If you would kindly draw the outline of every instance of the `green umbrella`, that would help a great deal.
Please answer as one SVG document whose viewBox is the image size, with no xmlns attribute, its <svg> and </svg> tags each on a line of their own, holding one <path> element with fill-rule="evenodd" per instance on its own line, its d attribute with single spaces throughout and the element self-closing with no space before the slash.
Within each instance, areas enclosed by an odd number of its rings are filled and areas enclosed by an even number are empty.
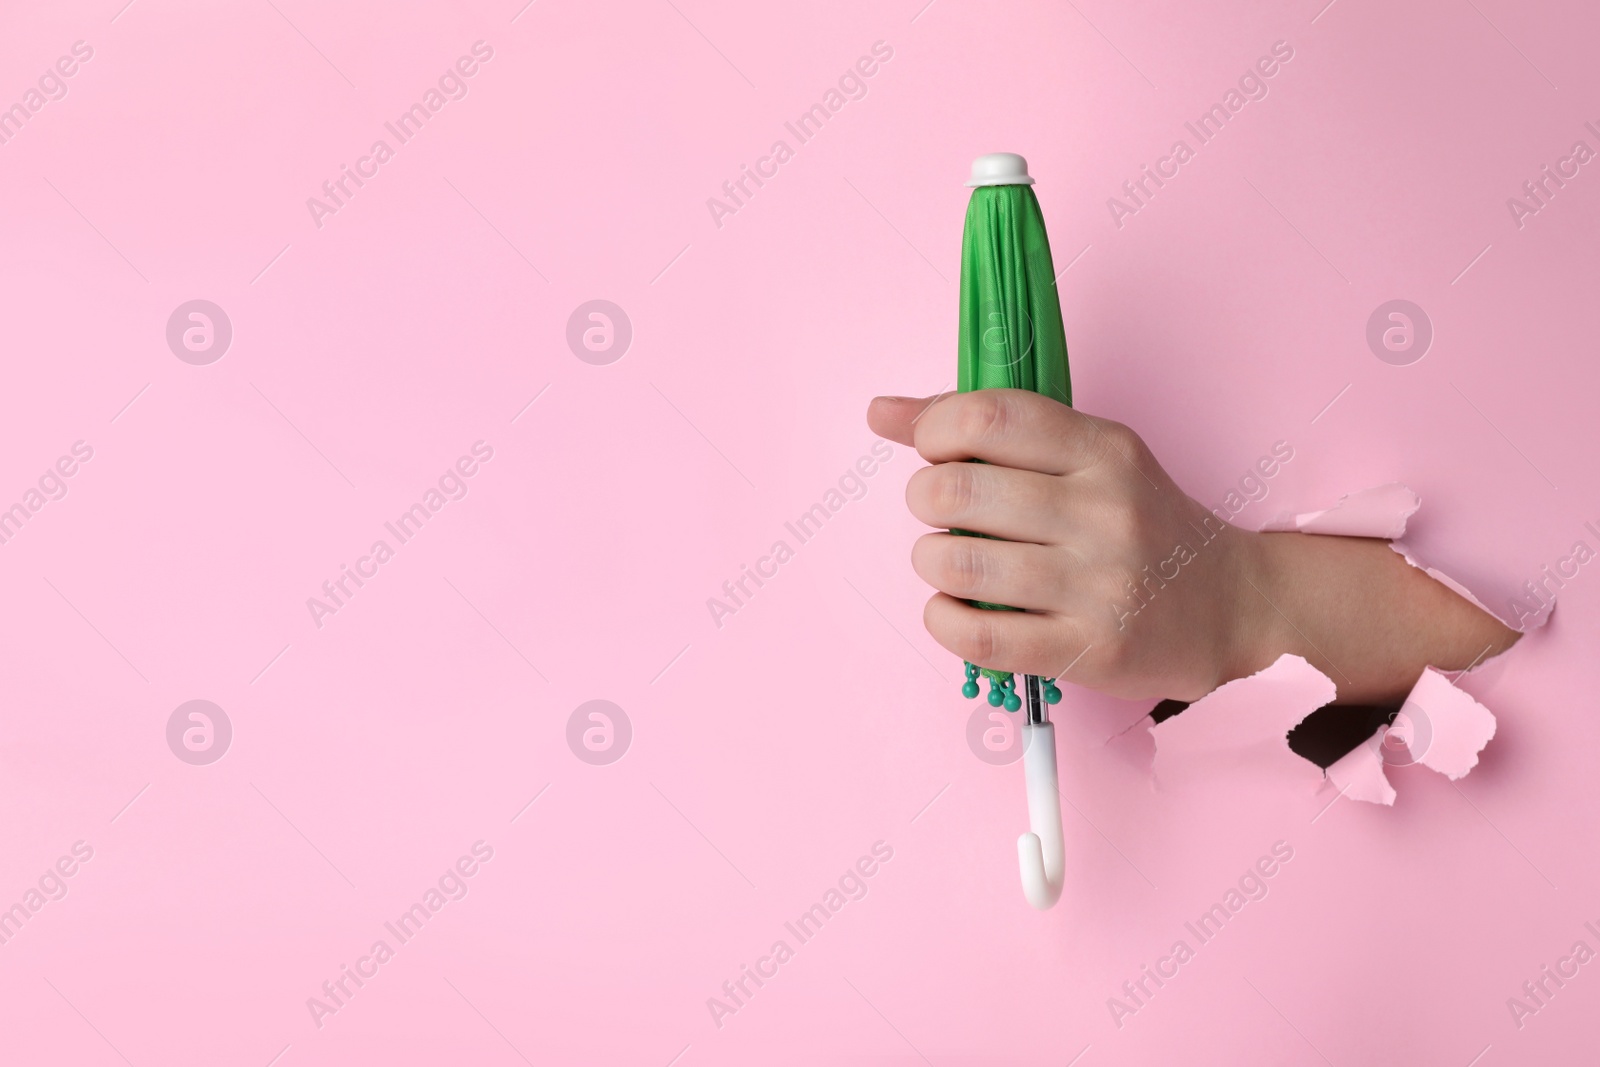
<svg viewBox="0 0 1600 1067">
<path fill-rule="evenodd" d="M 959 392 L 988 388 L 1027 389 L 1070 405 L 1071 391 L 1067 352 L 1048 236 L 1024 158 L 1011 153 L 994 153 L 974 161 L 963 237 L 957 384 Z M 978 696 L 978 676 L 990 680 L 989 704 L 1017 712 L 1022 704 L 1012 674 L 968 663 L 963 693 L 970 698 Z M 1052 683 L 1045 688 L 1049 704 L 1057 703 L 1060 692 Z M 973 601 L 976 606 L 994 610 L 1016 610 L 1005 606 Z M 955 529 L 954 534 L 985 536 Z"/>
<path fill-rule="evenodd" d="M 957 381 L 959 392 L 988 388 L 1027 389 L 1070 405 L 1071 393 L 1066 344 L 1048 237 L 1024 158 L 1011 153 L 994 153 L 974 160 L 963 236 Z M 1036 909 L 1050 908 L 1059 897 L 1063 882 L 1064 860 L 1053 730 L 1046 708 L 1062 699 L 1054 680 L 1024 675 L 1019 696 L 1017 679 L 1010 673 L 967 662 L 963 694 L 970 698 L 978 696 L 980 675 L 990 681 L 989 704 L 1013 713 L 1028 705 L 1022 738 L 1031 830 L 1017 841 L 1024 894 Z M 972 601 L 977 607 L 993 610 L 1018 610 L 1008 606 Z M 951 532 L 970 536 L 986 536 L 955 529 Z"/>
</svg>

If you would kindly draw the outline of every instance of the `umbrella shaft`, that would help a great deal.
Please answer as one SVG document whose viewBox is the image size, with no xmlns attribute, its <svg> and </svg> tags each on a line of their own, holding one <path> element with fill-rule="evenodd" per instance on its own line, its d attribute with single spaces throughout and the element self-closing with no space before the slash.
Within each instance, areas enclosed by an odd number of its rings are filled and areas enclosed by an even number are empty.
<svg viewBox="0 0 1600 1067">
<path fill-rule="evenodd" d="M 1049 723 L 1048 705 L 1044 695 L 1044 682 L 1039 676 L 1023 675 L 1024 700 L 1028 725 L 1036 726 Z"/>
</svg>

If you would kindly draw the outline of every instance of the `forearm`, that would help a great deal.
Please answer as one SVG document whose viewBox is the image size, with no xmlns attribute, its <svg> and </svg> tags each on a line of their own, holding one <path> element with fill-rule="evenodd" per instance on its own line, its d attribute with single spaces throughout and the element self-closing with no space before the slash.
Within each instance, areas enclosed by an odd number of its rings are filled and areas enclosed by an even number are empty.
<svg viewBox="0 0 1600 1067">
<path fill-rule="evenodd" d="M 1248 583 L 1241 588 L 1232 661 L 1224 673 L 1231 679 L 1259 671 L 1285 652 L 1300 655 L 1337 683 L 1338 703 L 1399 706 L 1426 666 L 1452 671 L 1467 668 L 1507 649 L 1521 636 L 1396 554 L 1384 540 L 1289 533 L 1245 534 L 1242 573 Z"/>
</svg>

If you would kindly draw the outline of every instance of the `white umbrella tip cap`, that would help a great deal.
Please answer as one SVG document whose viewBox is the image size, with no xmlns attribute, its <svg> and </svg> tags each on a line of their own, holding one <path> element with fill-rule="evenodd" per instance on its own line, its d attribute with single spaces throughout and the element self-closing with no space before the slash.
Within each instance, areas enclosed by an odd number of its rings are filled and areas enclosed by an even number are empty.
<svg viewBox="0 0 1600 1067">
<path fill-rule="evenodd" d="M 1035 181 L 1029 175 L 1025 158 L 1018 154 L 1001 152 L 983 155 L 973 161 L 970 180 L 965 184 L 970 187 L 1017 184 L 1030 185 Z"/>
</svg>

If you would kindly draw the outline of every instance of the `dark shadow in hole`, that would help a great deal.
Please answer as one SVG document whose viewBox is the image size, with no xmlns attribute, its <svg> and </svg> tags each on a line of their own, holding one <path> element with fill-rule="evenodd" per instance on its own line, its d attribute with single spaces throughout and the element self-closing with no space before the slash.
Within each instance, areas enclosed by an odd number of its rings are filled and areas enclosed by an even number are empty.
<svg viewBox="0 0 1600 1067">
<path fill-rule="evenodd" d="M 1312 712 L 1287 735 L 1290 750 L 1324 769 L 1368 740 L 1380 726 L 1392 723 L 1398 709 L 1382 707 L 1328 704 Z M 1190 705 L 1177 700 L 1163 700 L 1151 710 L 1151 719 L 1157 724 L 1184 711 Z"/>
<path fill-rule="evenodd" d="M 1178 714 L 1187 708 L 1190 704 L 1183 702 L 1169 699 L 1160 701 L 1153 709 L 1150 714 L 1154 723 L 1158 724 L 1173 716 Z"/>
<path fill-rule="evenodd" d="M 1288 743 L 1291 750 L 1324 769 L 1367 741 L 1381 725 L 1391 724 L 1398 712 L 1397 708 L 1348 705 L 1326 705 L 1315 711 L 1289 732 Z"/>
</svg>

